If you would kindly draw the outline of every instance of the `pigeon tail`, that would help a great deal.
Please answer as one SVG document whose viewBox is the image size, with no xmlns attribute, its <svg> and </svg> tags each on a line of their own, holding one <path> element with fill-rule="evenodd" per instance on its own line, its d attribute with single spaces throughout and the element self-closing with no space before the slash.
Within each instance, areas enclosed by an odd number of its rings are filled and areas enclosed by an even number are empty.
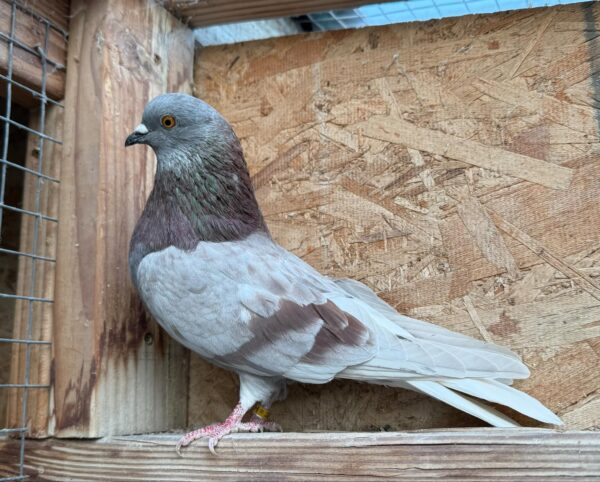
<svg viewBox="0 0 600 482">
<path fill-rule="evenodd" d="M 366 323 L 376 331 L 379 347 L 377 354 L 365 363 L 349 367 L 341 372 L 336 377 L 407 388 L 427 394 L 496 426 L 518 426 L 512 420 L 471 397 L 506 406 L 531 418 L 550 424 L 562 424 L 561 420 L 541 403 L 529 395 L 509 386 L 513 379 L 521 379 L 529 377 L 529 371 L 518 355 L 505 348 L 450 331 L 442 327 L 401 315 L 363 284 L 350 280 L 336 280 L 336 284 L 351 297 L 336 297 L 334 301 L 341 308 Z"/>
<path fill-rule="evenodd" d="M 536 399 L 525 393 L 496 380 L 490 379 L 455 379 L 451 380 L 444 380 L 440 382 L 444 386 L 457 391 L 482 399 L 507 406 L 529 417 L 544 423 L 559 425 L 563 424 L 562 420 Z"/>
<path fill-rule="evenodd" d="M 397 386 L 411 389 L 428 395 L 444 402 L 456 408 L 482 420 L 496 427 L 506 428 L 519 427 L 520 425 L 507 416 L 492 408 L 478 401 L 449 389 L 442 384 L 437 382 L 426 380 L 416 380 L 397 383 L 391 383 L 390 386 Z"/>
</svg>

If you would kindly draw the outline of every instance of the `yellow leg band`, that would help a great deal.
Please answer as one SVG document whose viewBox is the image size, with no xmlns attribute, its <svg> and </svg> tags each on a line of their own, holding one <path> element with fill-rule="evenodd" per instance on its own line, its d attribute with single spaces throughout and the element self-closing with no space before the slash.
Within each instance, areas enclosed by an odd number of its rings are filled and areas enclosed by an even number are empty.
<svg viewBox="0 0 600 482">
<path fill-rule="evenodd" d="M 266 420 L 269 418 L 270 412 L 269 410 L 265 408 L 260 405 L 257 405 L 254 409 L 253 411 L 255 415 L 264 420 Z"/>
</svg>

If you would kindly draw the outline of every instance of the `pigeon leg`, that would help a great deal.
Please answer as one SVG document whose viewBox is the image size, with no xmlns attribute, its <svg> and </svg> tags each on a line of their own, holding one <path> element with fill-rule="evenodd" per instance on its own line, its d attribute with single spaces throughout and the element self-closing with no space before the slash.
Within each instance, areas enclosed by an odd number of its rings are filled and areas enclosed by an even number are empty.
<svg viewBox="0 0 600 482">
<path fill-rule="evenodd" d="M 242 423 L 238 425 L 237 430 L 241 432 L 263 432 L 267 431 L 272 432 L 277 431 L 281 432 L 282 430 L 281 426 L 274 422 L 268 420 L 271 403 L 266 403 L 257 406 L 254 410 L 250 419 L 247 423 Z"/>
<path fill-rule="evenodd" d="M 235 432 L 240 425 L 245 425 L 241 421 L 247 410 L 242 405 L 240 401 L 236 406 L 224 422 L 210 425 L 188 433 L 179 440 L 176 446 L 177 453 L 181 456 L 180 448 L 188 445 L 195 440 L 202 438 L 208 438 L 208 449 L 216 456 L 215 447 L 222 437 L 230 433 Z"/>
</svg>

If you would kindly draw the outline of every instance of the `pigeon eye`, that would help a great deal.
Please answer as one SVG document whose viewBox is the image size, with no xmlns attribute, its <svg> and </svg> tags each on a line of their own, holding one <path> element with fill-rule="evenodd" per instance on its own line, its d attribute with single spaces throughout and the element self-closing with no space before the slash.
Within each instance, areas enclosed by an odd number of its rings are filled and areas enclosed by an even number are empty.
<svg viewBox="0 0 600 482">
<path fill-rule="evenodd" d="M 175 128 L 176 122 L 175 118 L 171 115 L 165 115 L 161 118 L 161 125 L 167 129 Z"/>
</svg>

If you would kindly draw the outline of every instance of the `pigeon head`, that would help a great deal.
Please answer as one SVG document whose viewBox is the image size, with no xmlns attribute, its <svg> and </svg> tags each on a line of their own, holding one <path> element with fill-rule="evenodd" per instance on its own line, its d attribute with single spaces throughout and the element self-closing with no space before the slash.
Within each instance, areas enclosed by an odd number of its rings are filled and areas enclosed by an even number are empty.
<svg viewBox="0 0 600 482">
<path fill-rule="evenodd" d="M 200 154 L 200 157 L 219 156 L 229 149 L 240 150 L 239 142 L 230 126 L 217 110 L 201 100 L 190 95 L 179 93 L 167 93 L 154 98 L 145 107 L 141 122 L 127 138 L 124 146 L 130 146 L 136 144 L 145 144 L 151 147 L 155 151 L 159 165 L 159 169 L 164 168 L 176 169 L 186 167 L 179 164 L 190 160 L 190 154 Z"/>
<path fill-rule="evenodd" d="M 125 145 L 146 144 L 154 150 L 157 158 L 157 168 L 153 188 L 133 235 L 132 244 L 134 266 L 144 254 L 170 246 L 176 246 L 183 249 L 193 249 L 199 241 L 229 241 L 243 238 L 256 231 L 268 232 L 256 199 L 240 143 L 229 123 L 212 107 L 199 99 L 186 94 L 170 93 L 153 98 L 145 107 L 141 123 L 126 140 Z"/>
</svg>

